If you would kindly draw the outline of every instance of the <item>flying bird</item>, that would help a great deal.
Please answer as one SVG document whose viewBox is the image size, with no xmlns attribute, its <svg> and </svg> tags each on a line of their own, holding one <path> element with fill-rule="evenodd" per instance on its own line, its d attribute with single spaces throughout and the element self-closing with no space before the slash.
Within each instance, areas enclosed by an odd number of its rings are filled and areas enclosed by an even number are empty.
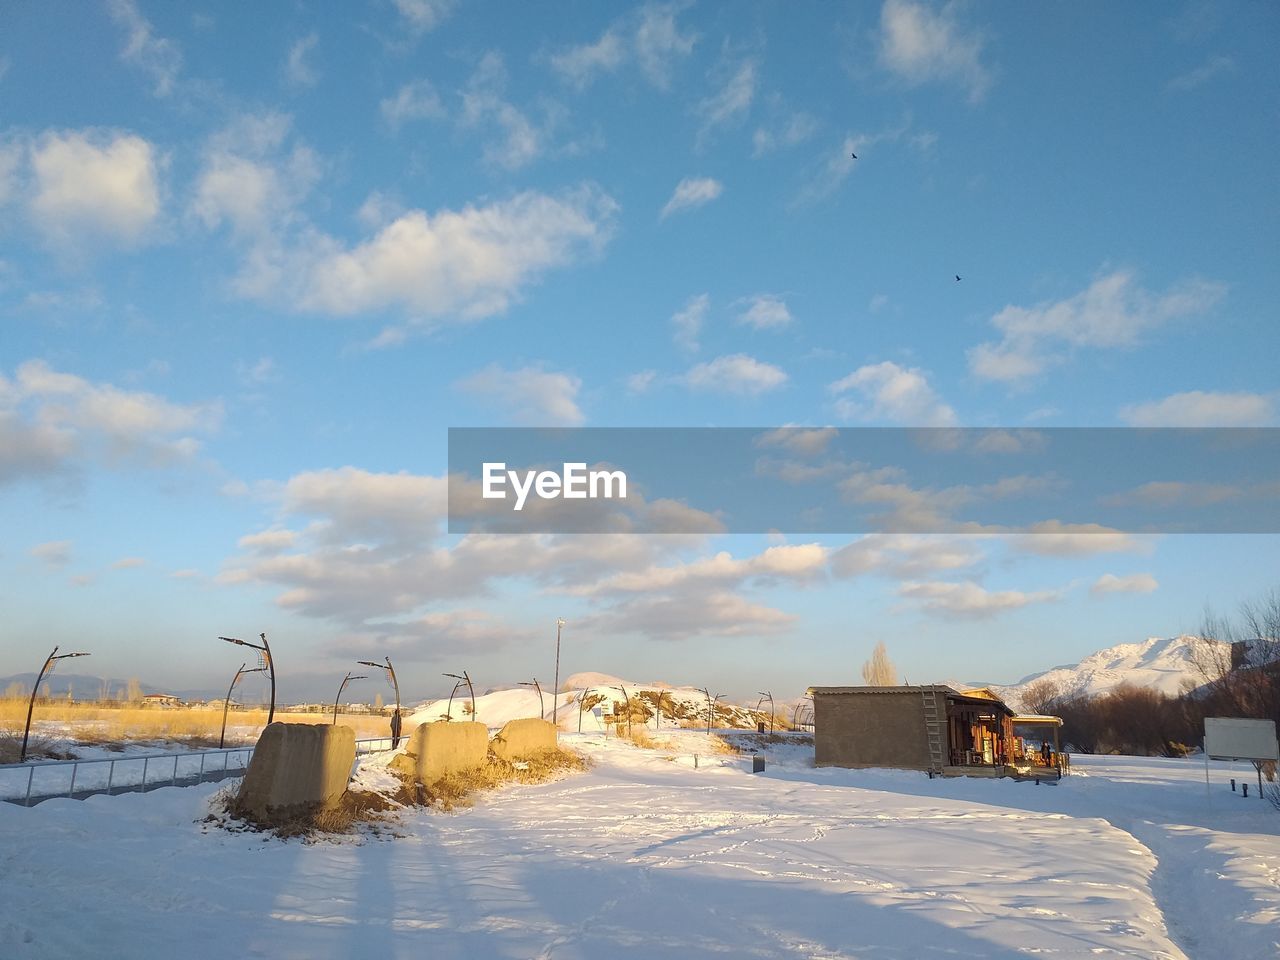
<svg viewBox="0 0 1280 960">
<path fill-rule="evenodd" d="M 960 282 L 962 278 L 958 275 L 955 275 L 955 280 L 956 282 Z"/>
<path fill-rule="evenodd" d="M 851 152 L 851 155 L 852 159 L 858 159 L 857 155 L 856 154 Z"/>
</svg>

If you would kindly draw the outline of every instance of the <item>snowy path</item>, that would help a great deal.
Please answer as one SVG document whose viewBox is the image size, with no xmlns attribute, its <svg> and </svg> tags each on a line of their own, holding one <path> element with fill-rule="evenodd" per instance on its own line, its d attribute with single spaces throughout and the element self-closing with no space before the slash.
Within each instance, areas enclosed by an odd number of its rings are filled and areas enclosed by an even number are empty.
<svg viewBox="0 0 1280 960">
<path fill-rule="evenodd" d="M 1208 808 L 1194 764 L 1117 758 L 1088 762 L 1060 786 L 927 778 L 887 771 L 812 770 L 786 749 L 762 776 L 751 776 L 740 757 L 690 761 L 584 736 L 582 746 L 598 760 L 593 771 L 560 782 L 500 792 L 472 810 L 453 815 L 409 814 L 397 840 L 304 844 L 209 830 L 199 824 L 211 786 L 0 810 L 0 867 L 7 891 L 0 901 L 0 955 L 7 957 L 555 957 L 947 957 L 1079 956 L 1192 957 L 1276 955 L 1280 913 L 1280 815 L 1225 799 Z"/>
</svg>

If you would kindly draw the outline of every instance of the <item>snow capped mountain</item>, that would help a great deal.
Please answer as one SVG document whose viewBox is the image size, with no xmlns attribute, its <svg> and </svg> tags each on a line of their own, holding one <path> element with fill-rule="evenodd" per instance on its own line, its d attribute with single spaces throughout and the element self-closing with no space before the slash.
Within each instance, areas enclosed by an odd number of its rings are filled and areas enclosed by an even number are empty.
<svg viewBox="0 0 1280 960">
<path fill-rule="evenodd" d="M 1198 687 L 1205 681 L 1195 667 L 1192 656 L 1192 645 L 1201 641 L 1196 636 L 1183 635 L 1171 638 L 1153 637 L 1138 643 L 1121 644 L 1090 654 L 1075 665 L 1061 666 L 1026 677 L 1017 684 L 991 687 L 1013 705 L 1020 706 L 1022 692 L 1032 683 L 1048 679 L 1058 686 L 1064 696 L 1093 695 L 1107 692 L 1124 682 L 1154 689 L 1169 695 L 1177 695 L 1189 685 Z M 1209 641 L 1223 647 L 1228 645 Z"/>
</svg>

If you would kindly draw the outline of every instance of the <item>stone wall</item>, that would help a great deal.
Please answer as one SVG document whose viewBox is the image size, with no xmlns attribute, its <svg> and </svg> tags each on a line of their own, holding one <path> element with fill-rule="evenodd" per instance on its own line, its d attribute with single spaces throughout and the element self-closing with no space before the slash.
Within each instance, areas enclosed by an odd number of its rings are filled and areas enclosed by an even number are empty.
<svg viewBox="0 0 1280 960">
<path fill-rule="evenodd" d="M 522 760 L 536 754 L 556 749 L 557 745 L 557 732 L 555 726 L 549 721 L 536 718 L 509 720 L 492 740 L 491 749 L 495 756 L 506 761 Z"/>
<path fill-rule="evenodd" d="M 267 726 L 258 740 L 238 796 L 240 805 L 253 816 L 263 819 L 275 814 L 324 806 L 336 802 L 346 790 L 355 758 L 355 734 L 350 727 L 329 725 L 275 722 Z"/>
<path fill-rule="evenodd" d="M 476 722 L 450 722 L 423 723 L 412 730 L 404 755 L 396 758 L 393 764 L 396 769 L 424 784 L 430 784 L 448 775 L 478 768 L 487 763 L 488 747 L 488 731 L 486 725 Z"/>
</svg>

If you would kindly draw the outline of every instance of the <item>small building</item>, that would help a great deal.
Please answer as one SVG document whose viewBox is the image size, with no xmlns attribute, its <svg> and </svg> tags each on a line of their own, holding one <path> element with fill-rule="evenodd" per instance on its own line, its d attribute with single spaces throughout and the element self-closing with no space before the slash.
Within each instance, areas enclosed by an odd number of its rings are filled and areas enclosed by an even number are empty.
<svg viewBox="0 0 1280 960">
<path fill-rule="evenodd" d="M 183 706 L 183 702 L 178 696 L 160 693 L 143 695 L 141 702 L 144 707 L 153 707 L 174 708 Z"/>
<path fill-rule="evenodd" d="M 989 689 L 959 691 L 949 686 L 937 684 L 920 686 L 879 686 L 811 687 L 808 691 L 814 702 L 815 764 L 821 766 L 902 768 L 949 775 L 1002 776 L 1036 773 L 1029 768 L 1033 765 L 1046 767 L 1042 775 L 1056 775 L 1052 758 L 1030 753 L 1015 735 L 1016 713 Z M 1035 718 L 1042 723 L 1058 718 Z"/>
</svg>

